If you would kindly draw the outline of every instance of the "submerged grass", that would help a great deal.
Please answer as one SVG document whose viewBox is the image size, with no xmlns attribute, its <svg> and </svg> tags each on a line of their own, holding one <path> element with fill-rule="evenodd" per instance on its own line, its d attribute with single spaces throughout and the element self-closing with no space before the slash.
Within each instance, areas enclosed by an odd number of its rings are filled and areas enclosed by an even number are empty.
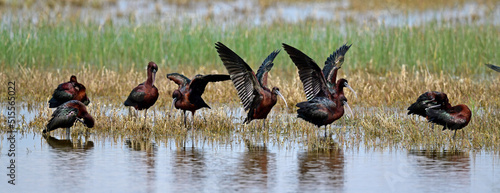
<svg viewBox="0 0 500 193">
<path fill-rule="evenodd" d="M 338 76 L 348 79 L 358 95 L 354 97 L 353 93 L 345 91 L 349 102 L 354 109 L 355 116 L 351 118 L 344 117 L 328 127 L 329 137 L 324 139 L 324 128 L 318 128 L 296 117 L 296 103 L 306 100 L 296 71 L 271 71 L 269 79 L 270 85 L 279 87 L 290 107 L 285 108 L 281 99 L 273 109 L 266 123 L 268 130 L 261 130 L 262 121 L 258 120 L 248 125 L 241 125 L 245 115 L 231 81 L 209 84 L 203 97 L 212 108 L 196 112 L 193 130 L 184 127 L 180 109 L 169 112 L 172 100 L 171 94 L 178 86 L 164 77 L 167 73 L 176 72 L 160 66 L 155 85 L 159 88 L 160 98 L 148 113 L 148 119 L 144 122 L 143 110 L 135 117 L 122 104 L 133 87 L 145 80 L 146 76 L 145 69 L 141 72 L 131 69 L 124 73 L 104 68 L 98 69 L 81 68 L 75 73 L 82 84 L 86 85 L 91 102 L 88 108 L 90 113 L 97 121 L 94 129 L 87 129 L 79 123 L 72 131 L 74 136 L 88 132 L 100 135 L 152 137 L 159 141 L 168 139 L 186 141 L 186 137 L 211 143 L 230 144 L 235 141 L 268 142 L 284 148 L 295 148 L 296 144 L 305 148 L 320 150 L 334 146 L 357 148 L 361 146 L 369 148 L 448 149 L 490 150 L 498 152 L 500 145 L 499 117 L 500 99 L 499 76 L 453 76 L 442 73 L 430 73 L 417 69 L 394 71 L 384 75 L 357 70 L 343 72 L 351 66 L 346 63 Z M 25 123 L 24 129 L 33 129 L 39 131 L 44 128 L 52 112 L 47 103 L 54 89 L 59 83 L 68 81 L 71 72 L 67 69 L 61 70 L 50 70 L 22 67 L 18 70 L 7 70 L 1 77 L 2 81 L 15 80 L 18 84 L 18 101 L 39 112 L 33 121 Z M 471 108 L 473 115 L 470 125 L 457 133 L 457 140 L 451 140 L 452 131 L 441 131 L 441 125 L 432 130 L 424 118 L 406 115 L 406 109 L 422 92 L 437 90 L 447 93 L 452 104 L 466 104 Z M 190 77 L 197 73 L 226 73 L 204 68 L 196 69 L 188 67 L 182 72 Z M 188 128 L 192 119 L 188 112 Z M 3 124 L 2 129 L 7 129 Z"/>
<path fill-rule="evenodd" d="M 71 19 L 57 18 L 50 20 L 42 18 L 36 22 L 2 22 L 0 26 L 0 82 L 16 81 L 17 101 L 27 106 L 28 111 L 38 112 L 32 121 L 22 121 L 21 131 L 32 130 L 39 132 L 44 128 L 52 112 L 47 103 L 58 84 L 68 81 L 73 73 L 86 88 L 91 102 L 87 109 L 97 122 L 93 129 L 87 129 L 79 123 L 71 130 L 74 137 L 89 133 L 99 136 L 113 136 L 116 144 L 122 138 L 128 138 L 127 144 L 133 149 L 150 149 L 152 140 L 161 143 L 172 139 L 181 144 L 189 140 L 221 144 L 231 144 L 235 141 L 244 142 L 250 148 L 261 148 L 256 143 L 271 143 L 283 148 L 294 148 L 298 143 L 301 147 L 321 151 L 342 146 L 352 148 L 382 148 L 486 150 L 499 151 L 500 145 L 499 115 L 500 103 L 500 77 L 482 64 L 499 62 L 500 32 L 499 27 L 487 22 L 481 24 L 434 21 L 418 26 L 390 27 L 383 24 L 351 25 L 341 26 L 337 22 L 311 21 L 295 24 L 276 23 L 272 25 L 249 26 L 245 25 L 221 25 L 209 20 L 203 24 L 187 21 L 183 23 L 129 25 L 116 25 L 109 21 L 98 24 L 90 22 L 71 22 Z M 236 52 L 255 69 L 270 52 L 281 47 L 281 43 L 287 43 L 305 52 L 321 66 L 326 57 L 344 43 L 353 43 L 338 78 L 347 78 L 350 84 L 358 93 L 358 97 L 346 90 L 347 99 L 356 112 L 353 118 L 344 117 L 328 127 L 329 137 L 324 137 L 323 128 L 318 128 L 296 117 L 296 103 L 306 100 L 296 68 L 284 51 L 275 59 L 275 65 L 269 76 L 269 86 L 278 86 L 289 104 L 288 109 L 280 99 L 266 122 L 267 130 L 261 130 L 262 121 L 258 120 L 248 125 L 240 124 L 245 116 L 231 81 L 209 84 L 203 97 L 212 108 L 198 111 L 195 117 L 194 128 L 190 130 L 184 127 L 180 110 L 170 111 L 172 92 L 178 87 L 164 76 L 169 73 L 178 72 L 190 78 L 197 74 L 227 73 L 220 60 L 214 47 L 216 41 L 221 41 Z M 451 140 L 452 132 L 442 130 L 437 126 L 433 131 L 424 119 L 406 115 L 406 109 L 420 94 L 433 90 L 446 92 L 452 104 L 466 104 L 471 108 L 473 116 L 469 126 L 458 132 L 456 140 Z M 148 113 L 148 119 L 144 122 L 142 111 L 136 116 L 121 105 L 133 88 L 146 80 L 146 63 L 153 60 L 160 66 L 155 83 L 160 93 L 160 98 Z M 5 114 L 0 117 L 0 132 L 7 131 Z M 55 130 L 54 135 L 60 135 L 65 130 Z M 2 100 L 6 100 L 6 94 L 2 94 Z M 192 120 L 189 112 L 188 124 Z"/>
</svg>

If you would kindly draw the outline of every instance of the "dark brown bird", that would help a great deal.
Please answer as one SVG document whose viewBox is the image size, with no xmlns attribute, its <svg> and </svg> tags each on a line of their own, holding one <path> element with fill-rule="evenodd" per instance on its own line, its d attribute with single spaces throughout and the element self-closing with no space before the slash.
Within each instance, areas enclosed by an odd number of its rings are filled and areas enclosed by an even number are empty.
<svg viewBox="0 0 500 193">
<path fill-rule="evenodd" d="M 446 94 L 441 92 L 434 91 L 430 91 L 430 92 L 423 93 L 423 94 L 419 96 L 416 102 L 412 104 L 407 108 L 408 112 L 407 114 L 409 115 L 414 114 L 427 118 L 427 116 L 426 109 L 430 107 L 434 107 L 434 109 L 447 109 L 451 108 L 451 104 L 450 104 Z M 434 129 L 434 124 L 432 124 L 432 129 Z"/>
<path fill-rule="evenodd" d="M 52 95 L 52 97 L 49 101 L 49 108 L 53 108 L 57 107 L 66 102 L 72 100 L 77 100 L 87 105 L 91 102 L 90 101 L 87 96 L 86 93 L 86 89 L 84 85 L 80 83 L 79 84 L 75 75 L 72 75 L 69 82 L 63 83 L 59 85 L 58 86 L 54 91 Z"/>
<path fill-rule="evenodd" d="M 279 91 L 279 88 L 273 87 L 271 91 L 267 86 L 267 81 L 268 73 L 273 66 L 273 61 L 279 52 L 281 50 L 277 50 L 271 53 L 263 62 L 256 74 L 253 71 L 248 64 L 233 51 L 220 42 L 216 42 L 216 48 L 223 63 L 230 75 L 232 81 L 236 89 L 244 107 L 248 112 L 247 116 L 243 123 L 248 123 L 254 119 L 266 119 L 270 111 L 277 101 L 277 96 L 280 96 L 284 100 L 286 105 L 286 101 Z M 263 129 L 265 125 L 265 121 L 263 121 Z"/>
<path fill-rule="evenodd" d="M 195 111 L 201 108 L 210 108 L 201 97 L 205 90 L 206 86 L 209 82 L 216 82 L 221 81 L 230 80 L 230 75 L 202 75 L 198 74 L 191 80 L 183 75 L 176 73 L 170 73 L 172 74 L 167 74 L 167 78 L 175 82 L 180 87 L 172 93 L 173 100 L 172 105 L 170 112 L 172 111 L 172 107 L 174 106 L 178 109 L 183 109 L 184 123 L 186 127 L 186 111 L 191 111 L 193 121 L 192 126 L 194 123 L 194 117 Z"/>
<path fill-rule="evenodd" d="M 444 126 L 442 130 L 448 129 L 455 130 L 454 138 L 455 138 L 456 130 L 461 129 L 466 126 L 467 126 L 471 118 L 471 112 L 469 108 L 465 105 L 461 104 L 462 105 L 453 106 L 449 103 L 449 99 L 445 93 L 435 91 L 431 91 L 420 95 L 416 102 L 410 105 L 409 109 L 408 115 L 415 114 L 427 118 L 429 122 L 433 122 L 432 128 L 434 128 L 434 123 Z"/>
<path fill-rule="evenodd" d="M 470 110 L 467 106 L 463 104 L 459 104 L 450 108 L 442 109 L 430 107 L 426 109 L 427 119 L 428 117 L 429 122 L 435 123 L 443 126 L 443 130 L 449 129 L 451 130 L 455 130 L 453 137 L 454 140 L 456 133 L 456 131 L 463 128 L 468 125 L 471 119 L 472 114 Z"/>
<path fill-rule="evenodd" d="M 415 114 L 423 117 L 427 117 L 426 110 L 428 108 L 432 106 L 436 106 L 433 108 L 446 109 L 451 108 L 451 104 L 450 104 L 446 94 L 441 92 L 434 91 L 430 91 L 430 92 L 423 93 L 423 94 L 419 96 L 415 103 L 411 104 L 408 108 L 408 115 Z"/>
<path fill-rule="evenodd" d="M 137 110 L 145 110 L 145 120 L 147 116 L 147 109 L 154 105 L 157 100 L 159 95 L 158 90 L 154 84 L 156 72 L 158 71 L 158 66 L 153 62 L 149 62 L 147 69 L 147 73 L 148 77 L 146 82 L 140 84 L 132 90 L 127 99 L 124 103 L 125 106 L 133 106 Z"/>
<path fill-rule="evenodd" d="M 330 124 L 344 115 L 344 106 L 348 107 L 347 100 L 342 89 L 345 87 L 352 89 L 348 84 L 347 80 L 343 79 L 338 80 L 336 84 L 331 83 L 325 78 L 329 77 L 333 77 L 333 72 L 330 73 L 331 70 L 324 70 L 329 73 L 326 77 L 315 61 L 299 50 L 284 43 L 283 47 L 299 70 L 299 76 L 303 84 L 308 101 L 298 103 L 296 106 L 300 108 L 297 111 L 298 117 L 316 125 L 317 127 L 325 126 L 325 137 L 326 135 L 326 125 Z M 330 56 L 326 63 L 330 64 L 332 60 Z M 336 63 L 341 65 L 343 61 L 338 59 Z"/>
<path fill-rule="evenodd" d="M 77 100 L 71 100 L 57 107 L 57 109 L 53 112 L 52 117 L 43 132 L 44 133 L 60 128 L 67 128 L 67 133 L 69 133 L 69 128 L 73 126 L 76 120 L 80 121 L 89 128 L 92 128 L 94 125 L 94 120 L 91 115 L 87 111 L 86 106 L 81 102 Z"/>
<path fill-rule="evenodd" d="M 494 70 L 498 72 L 500 72 L 500 67 L 498 66 L 497 66 L 490 64 L 485 64 L 485 65 Z"/>
</svg>

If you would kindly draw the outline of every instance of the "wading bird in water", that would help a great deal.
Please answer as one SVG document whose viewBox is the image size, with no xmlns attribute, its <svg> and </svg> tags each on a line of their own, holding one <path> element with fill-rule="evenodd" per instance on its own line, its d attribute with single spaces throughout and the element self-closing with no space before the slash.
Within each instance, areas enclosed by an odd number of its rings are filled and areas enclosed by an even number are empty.
<svg viewBox="0 0 500 193">
<path fill-rule="evenodd" d="M 81 102 L 87 106 L 90 102 L 86 94 L 86 89 L 84 85 L 80 83 L 79 84 L 75 75 L 72 75 L 69 82 L 63 83 L 59 85 L 58 86 L 54 91 L 52 95 L 52 97 L 49 101 L 49 108 L 53 108 L 57 107 L 66 102 L 72 100 L 77 100 Z"/>
<path fill-rule="evenodd" d="M 329 57 L 325 63 L 325 67 L 322 71 L 316 63 L 315 61 L 299 50 L 293 47 L 283 43 L 283 47 L 299 70 L 299 77 L 303 84 L 305 93 L 308 101 L 298 103 L 296 106 L 300 108 L 297 111 L 298 117 L 316 125 L 317 127 L 325 126 L 325 137 L 326 135 L 326 125 L 330 124 L 344 115 L 344 107 L 345 105 L 352 114 L 343 91 L 343 87 L 347 87 L 355 93 L 353 89 L 348 85 L 348 81 L 345 79 L 339 79 L 335 84 L 336 74 L 343 62 L 343 58 L 349 47 L 345 45 L 340 48 L 333 54 Z"/>
<path fill-rule="evenodd" d="M 194 124 L 194 117 L 195 111 L 203 107 L 210 108 L 201 97 L 205 90 L 206 85 L 210 82 L 215 82 L 229 80 L 231 76 L 227 75 L 218 74 L 202 75 L 198 74 L 191 80 L 183 75 L 178 73 L 170 73 L 172 74 L 167 74 L 167 78 L 175 82 L 180 87 L 172 93 L 173 100 L 172 105 L 170 111 L 171 112 L 174 105 L 178 109 L 183 109 L 184 123 L 186 127 L 186 111 L 191 111 L 192 115 L 192 127 Z"/>
<path fill-rule="evenodd" d="M 137 110 L 145 110 L 144 116 L 146 121 L 147 115 L 147 109 L 154 105 L 157 100 L 159 95 L 158 90 L 154 84 L 156 72 L 158 71 L 158 65 L 153 62 L 149 62 L 147 69 L 147 73 L 148 77 L 146 81 L 140 84 L 132 90 L 127 99 L 124 103 L 125 106 L 133 106 Z"/>
<path fill-rule="evenodd" d="M 498 66 L 497 66 L 490 64 L 485 64 L 485 65 L 494 70 L 498 72 L 500 72 L 500 67 Z"/>
<path fill-rule="evenodd" d="M 46 127 L 47 128 L 43 130 L 43 134 L 59 128 L 67 128 L 67 135 L 69 136 L 70 129 L 74 124 L 77 120 L 81 122 L 89 128 L 92 128 L 94 125 L 94 120 L 91 115 L 87 111 L 86 106 L 81 102 L 77 100 L 71 100 L 57 107 L 57 109 L 53 112 L 52 117 Z"/>
<path fill-rule="evenodd" d="M 450 104 L 446 94 L 441 92 L 433 91 L 431 92 L 427 92 L 419 96 L 416 102 L 410 105 L 408 114 L 415 114 L 427 118 L 429 122 L 444 126 L 443 127 L 443 131 L 444 130 L 448 129 L 455 130 L 453 137 L 454 140 L 456 133 L 456 131 L 463 128 L 469 124 L 472 115 L 470 110 L 467 106 L 462 104 L 454 106 Z"/>
<path fill-rule="evenodd" d="M 286 107 L 287 105 L 286 101 L 279 91 L 279 88 L 273 87 L 271 91 L 267 86 L 267 81 L 268 73 L 273 66 L 273 60 L 278 55 L 279 50 L 272 52 L 263 62 L 256 74 L 253 71 L 248 64 L 233 51 L 220 42 L 217 42 L 215 45 L 221 59 L 227 70 L 241 100 L 246 112 L 248 110 L 247 116 L 243 123 L 248 123 L 254 119 L 263 119 L 263 128 L 265 128 L 265 119 L 277 101 L 277 96 L 280 96 L 284 100 Z"/>
</svg>

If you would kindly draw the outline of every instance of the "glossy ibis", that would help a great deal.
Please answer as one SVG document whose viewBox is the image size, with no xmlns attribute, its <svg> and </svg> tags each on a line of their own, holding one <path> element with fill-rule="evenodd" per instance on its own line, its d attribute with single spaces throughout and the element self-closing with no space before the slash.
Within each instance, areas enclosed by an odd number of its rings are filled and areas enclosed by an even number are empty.
<svg viewBox="0 0 500 193">
<path fill-rule="evenodd" d="M 451 108 L 451 104 L 450 104 L 447 96 L 445 93 L 434 91 L 429 91 L 431 92 L 426 92 L 419 96 L 415 103 L 411 104 L 408 108 L 408 115 L 415 114 L 424 117 L 428 118 L 427 117 L 426 109 L 430 107 L 432 107 L 435 109 L 447 109 Z M 434 124 L 433 123 L 432 128 L 434 128 Z"/>
<path fill-rule="evenodd" d="M 47 128 L 43 130 L 43 134 L 59 128 L 67 128 L 67 135 L 69 135 L 69 128 L 73 126 L 76 120 L 80 121 L 84 124 L 89 128 L 92 128 L 94 125 L 94 120 L 91 115 L 87 111 L 86 106 L 81 102 L 77 100 L 71 100 L 57 107 L 57 109 L 53 112 L 52 117 L 46 127 Z"/>
<path fill-rule="evenodd" d="M 420 95 L 416 102 L 410 105 L 408 114 L 415 114 L 427 118 L 429 122 L 444 126 L 442 130 L 448 129 L 455 130 L 454 138 L 455 138 L 456 130 L 461 129 L 466 126 L 469 122 L 471 118 L 471 112 L 469 108 L 465 105 L 461 104 L 456 106 L 453 106 L 450 104 L 446 94 L 441 92 L 431 91 Z"/>
<path fill-rule="evenodd" d="M 286 105 L 286 101 L 279 91 L 279 88 L 273 87 L 271 91 L 267 86 L 267 81 L 268 73 L 273 66 L 273 61 L 280 51 L 280 50 L 273 51 L 263 62 L 256 74 L 253 71 L 248 64 L 233 51 L 220 42 L 216 42 L 215 46 L 223 63 L 230 75 L 230 77 L 235 87 L 245 109 L 248 113 L 244 123 L 248 123 L 254 119 L 263 119 L 263 129 L 265 126 L 265 120 L 270 111 L 277 101 L 277 96 L 280 96 L 284 100 Z"/>
<path fill-rule="evenodd" d="M 72 75 L 69 82 L 66 82 L 59 85 L 58 86 L 54 91 L 52 95 L 52 97 L 49 101 L 49 108 L 53 108 L 57 107 L 66 102 L 72 100 L 77 100 L 85 104 L 87 106 L 90 102 L 86 94 L 86 89 L 84 85 L 80 83 L 79 84 L 75 75 Z"/>
<path fill-rule="evenodd" d="M 198 74 L 191 80 L 183 75 L 178 73 L 170 73 L 172 74 L 167 74 L 167 78 L 175 82 L 180 87 L 172 93 L 173 100 L 172 105 L 170 112 L 172 111 L 172 107 L 174 106 L 178 109 L 183 109 L 184 123 L 186 127 L 186 111 L 191 111 L 193 120 L 192 125 L 194 124 L 194 117 L 195 111 L 203 107 L 210 108 L 205 102 L 201 96 L 204 93 L 206 85 L 210 82 L 216 82 L 221 81 L 230 80 L 230 75 L 224 75 L 220 74 L 202 75 Z"/>
<path fill-rule="evenodd" d="M 144 116 L 147 117 L 147 109 L 154 105 L 157 100 L 159 95 L 158 90 L 154 84 L 156 72 L 158 71 L 158 65 L 153 62 L 149 62 L 147 69 L 147 73 L 148 77 L 146 81 L 140 84 L 132 90 L 127 99 L 124 103 L 125 106 L 133 106 L 137 110 L 145 110 Z"/>
<path fill-rule="evenodd" d="M 331 72 L 338 69 L 343 62 L 343 56 L 348 49 L 342 47 L 338 50 L 344 50 L 342 56 L 331 56 L 327 59 L 326 68 L 322 71 L 316 63 L 315 61 L 299 50 L 293 47 L 283 43 L 283 47 L 299 70 L 299 77 L 303 84 L 306 97 L 308 101 L 298 103 L 296 106 L 299 107 L 298 111 L 298 117 L 316 125 L 317 127 L 325 126 L 325 137 L 326 135 L 326 125 L 330 124 L 344 115 L 344 106 L 348 107 L 349 111 L 347 100 L 343 92 L 343 88 L 347 87 L 352 90 L 352 89 L 348 84 L 347 80 L 343 79 L 338 80 L 336 84 L 332 82 L 335 72 Z M 328 72 L 326 76 L 323 72 Z M 330 77 L 330 81 L 326 79 Z"/>
<path fill-rule="evenodd" d="M 456 131 L 463 128 L 469 124 L 472 115 L 470 110 L 467 106 L 463 104 L 459 104 L 450 108 L 444 109 L 430 107 L 426 109 L 427 119 L 428 117 L 429 122 L 435 123 L 443 126 L 443 130 L 449 129 L 451 130 L 455 130 L 453 137 L 455 140 Z"/>
<path fill-rule="evenodd" d="M 496 66 L 491 64 L 485 64 L 485 65 L 494 70 L 498 72 L 500 72 L 500 66 Z"/>
<path fill-rule="evenodd" d="M 430 92 L 423 93 L 423 94 L 419 96 L 416 102 L 410 105 L 407 110 L 409 110 L 408 115 L 415 114 L 423 117 L 427 117 L 426 112 L 426 108 L 430 108 L 429 107 L 438 105 L 441 109 L 446 109 L 451 107 L 451 105 L 446 94 L 441 92 L 434 91 L 430 91 Z"/>
</svg>

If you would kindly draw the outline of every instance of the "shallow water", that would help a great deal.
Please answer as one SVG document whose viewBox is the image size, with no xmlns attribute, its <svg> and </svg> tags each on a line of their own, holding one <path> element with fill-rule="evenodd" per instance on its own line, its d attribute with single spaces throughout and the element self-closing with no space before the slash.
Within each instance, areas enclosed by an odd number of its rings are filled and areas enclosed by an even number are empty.
<svg viewBox="0 0 500 193">
<path fill-rule="evenodd" d="M 81 135 L 71 139 L 65 139 L 64 132 L 55 132 L 55 137 L 44 137 L 35 132 L 15 133 L 16 142 L 15 147 L 16 152 L 15 161 L 16 186 L 8 184 L 8 148 L 10 144 L 5 133 L 1 135 L 1 168 L 0 187 L 4 190 L 20 192 L 33 192 L 41 190 L 48 192 L 109 192 L 148 192 L 159 191 L 180 192 L 184 191 L 225 192 L 231 191 L 258 192 L 385 192 L 389 191 L 406 192 L 496 192 L 500 191 L 500 176 L 498 155 L 485 152 L 472 152 L 433 150 L 412 150 L 392 149 L 380 150 L 335 148 L 310 151 L 297 147 L 288 148 L 260 141 L 232 141 L 228 143 L 213 143 L 205 142 L 197 137 L 196 130 L 191 130 L 184 140 L 180 140 L 165 138 L 158 141 L 141 138 L 116 138 L 111 136 Z"/>
<path fill-rule="evenodd" d="M 156 23 L 167 25 L 178 22 L 188 22 L 196 24 L 203 24 L 209 19 L 213 20 L 224 28 L 228 25 L 240 24 L 255 25 L 272 24 L 278 22 L 295 23 L 308 20 L 327 21 L 337 22 L 342 26 L 349 22 L 366 25 L 365 24 L 395 26 L 418 26 L 432 21 L 443 22 L 448 22 L 452 24 L 463 23 L 499 24 L 499 20 L 493 19 L 500 17 L 500 10 L 499 6 L 490 7 L 476 2 L 467 2 L 463 6 L 443 7 L 421 11 L 400 9 L 391 6 L 381 10 L 370 10 L 362 11 L 349 9 L 350 1 L 346 0 L 326 2 L 316 2 L 278 3 L 272 4 L 268 7 L 263 7 L 255 0 L 214 1 L 190 3 L 184 6 L 172 4 L 167 1 L 161 1 L 139 0 L 135 1 L 127 0 L 116 0 L 116 3 L 106 4 L 98 8 L 90 6 L 83 7 L 56 5 L 50 10 L 46 10 L 47 6 L 42 3 L 36 3 L 28 8 L 12 9 L 8 7 L 3 9 L 5 15 L 1 18 L 4 23 L 16 22 L 18 18 L 35 23 L 43 19 L 56 20 L 60 17 L 79 19 L 83 22 L 91 21 L 103 24 L 111 20 L 115 24 L 122 24 L 137 23 L 141 24 Z"/>
</svg>

